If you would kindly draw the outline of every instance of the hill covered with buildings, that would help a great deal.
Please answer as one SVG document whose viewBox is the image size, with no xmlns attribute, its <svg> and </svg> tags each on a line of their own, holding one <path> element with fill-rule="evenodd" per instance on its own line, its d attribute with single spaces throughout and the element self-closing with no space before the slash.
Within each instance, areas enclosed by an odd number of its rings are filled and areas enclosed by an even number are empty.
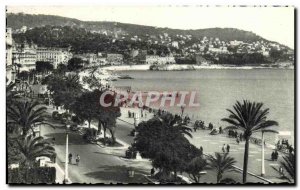
<svg viewBox="0 0 300 190">
<path fill-rule="evenodd" d="M 183 30 L 112 22 L 91 22 L 56 16 L 46 15 L 12 14 L 7 14 L 7 31 L 12 39 L 11 47 L 13 62 L 22 65 L 28 65 L 23 68 L 35 68 L 35 61 L 42 61 L 51 62 L 55 68 L 60 64 L 65 64 L 73 57 L 79 58 L 96 66 L 128 64 L 147 64 L 151 65 L 174 64 L 198 64 L 196 65 L 224 64 L 240 66 L 247 65 L 259 65 L 270 66 L 278 63 L 287 61 L 293 64 L 294 58 L 294 52 L 289 48 L 276 42 L 269 41 L 251 32 L 241 30 L 232 28 L 216 28 L 193 30 Z"/>
<path fill-rule="evenodd" d="M 219 38 L 220 40 L 229 41 L 236 40 L 240 41 L 251 42 L 265 40 L 261 37 L 257 35 L 252 32 L 241 30 L 233 28 L 211 28 L 207 29 L 187 30 L 164 28 L 132 24 L 113 22 L 91 21 L 82 21 L 75 19 L 58 16 L 48 15 L 37 15 L 23 14 L 21 13 L 17 14 L 7 13 L 7 27 L 11 28 L 15 30 L 22 28 L 23 26 L 27 26 L 27 28 L 43 27 L 48 25 L 53 26 L 69 26 L 73 27 L 84 28 L 92 32 L 98 33 L 126 35 L 136 35 L 140 36 L 151 35 L 158 35 L 162 33 L 167 33 L 171 36 L 182 35 L 191 35 L 196 38 L 202 38 L 205 36 L 209 38 Z"/>
</svg>

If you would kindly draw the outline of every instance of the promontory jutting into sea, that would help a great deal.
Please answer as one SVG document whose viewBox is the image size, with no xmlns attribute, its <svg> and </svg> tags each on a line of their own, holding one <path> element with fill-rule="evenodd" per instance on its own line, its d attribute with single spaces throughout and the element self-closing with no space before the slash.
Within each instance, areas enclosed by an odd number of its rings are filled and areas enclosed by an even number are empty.
<svg viewBox="0 0 300 190">
<path fill-rule="evenodd" d="M 288 185 L 296 185 L 295 174 L 295 110 L 294 7 L 219 7 L 178 7 L 124 7 L 22 6 L 8 6 L 6 14 L 6 84 L 7 184 L 71 184 L 75 183 L 90 184 L 185 184 L 255 184 L 268 185 L 278 183 Z"/>
</svg>

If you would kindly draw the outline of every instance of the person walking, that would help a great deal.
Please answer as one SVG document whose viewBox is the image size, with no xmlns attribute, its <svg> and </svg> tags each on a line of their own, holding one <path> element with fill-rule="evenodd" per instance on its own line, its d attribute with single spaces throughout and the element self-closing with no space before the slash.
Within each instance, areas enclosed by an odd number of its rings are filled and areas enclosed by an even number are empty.
<svg viewBox="0 0 300 190">
<path fill-rule="evenodd" d="M 203 148 L 204 147 L 200 146 L 200 152 L 202 156 L 203 154 Z"/>
<path fill-rule="evenodd" d="M 76 160 L 76 165 L 79 166 L 80 158 L 80 157 L 77 153 Z"/>
<path fill-rule="evenodd" d="M 228 143 L 226 149 L 227 149 L 227 153 L 231 152 L 230 151 L 230 145 Z"/>
<path fill-rule="evenodd" d="M 274 155 L 275 161 L 279 160 L 278 159 L 278 151 L 276 149 Z"/>
<path fill-rule="evenodd" d="M 271 160 L 274 161 L 275 159 L 275 154 L 274 150 L 271 154 Z"/>
<path fill-rule="evenodd" d="M 151 172 L 151 177 L 153 177 L 155 172 L 155 169 L 153 167 L 150 172 Z"/>
<path fill-rule="evenodd" d="M 281 177 L 285 177 L 284 173 L 283 168 L 281 165 L 279 168 L 279 172 L 281 176 Z"/>
<path fill-rule="evenodd" d="M 238 137 L 236 139 L 237 144 L 239 144 L 240 141 Z"/>
<path fill-rule="evenodd" d="M 222 150 L 224 154 L 226 152 L 225 149 L 226 151 L 226 146 L 227 145 L 223 144 Z"/>
<path fill-rule="evenodd" d="M 69 164 L 72 164 L 72 154 L 70 152 L 68 156 L 69 160 Z"/>
</svg>

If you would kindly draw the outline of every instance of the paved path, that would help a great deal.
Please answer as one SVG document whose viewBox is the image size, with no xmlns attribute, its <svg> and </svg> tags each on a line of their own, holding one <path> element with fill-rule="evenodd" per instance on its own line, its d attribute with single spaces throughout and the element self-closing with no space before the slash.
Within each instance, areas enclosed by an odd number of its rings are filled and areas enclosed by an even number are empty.
<svg viewBox="0 0 300 190">
<path fill-rule="evenodd" d="M 81 135 L 72 132 L 69 137 L 70 141 L 69 150 L 73 155 L 79 154 L 81 158 L 80 166 L 70 165 L 69 169 L 70 173 L 69 176 L 74 183 L 80 183 L 84 182 L 89 183 L 142 183 L 146 182 L 143 175 L 148 174 L 151 168 L 151 163 L 146 160 L 136 161 L 138 160 L 130 161 L 122 158 L 125 154 L 126 149 L 122 148 L 101 147 L 97 145 L 87 144 L 83 141 Z M 204 153 L 209 154 L 220 151 L 223 144 L 230 144 L 231 148 L 230 154 L 238 160 L 237 166 L 242 168 L 243 158 L 243 143 L 237 144 L 234 139 L 230 139 L 224 136 L 218 135 L 214 136 L 210 136 L 208 130 L 199 130 L 193 134 L 194 138 L 188 140 L 198 147 L 203 145 Z M 129 135 L 134 126 L 133 125 L 133 118 L 128 118 L 128 109 L 132 110 L 132 108 L 121 108 L 122 115 L 117 121 L 116 138 L 129 145 L 133 142 L 134 137 Z M 49 138 L 56 137 L 56 143 L 55 147 L 58 157 L 58 164 L 64 169 L 65 151 L 65 136 L 64 129 L 55 129 L 46 126 L 41 133 Z M 249 167 L 249 171 L 260 175 L 260 147 L 250 144 Z M 279 182 L 275 173 L 270 166 L 271 165 L 277 166 L 276 163 L 266 161 L 266 177 L 274 181 Z M 207 171 L 207 174 L 203 176 L 201 182 L 212 183 L 216 183 L 216 173 L 213 171 Z M 242 182 L 242 174 L 239 172 L 231 172 L 224 175 L 224 177 L 230 177 L 234 179 L 238 182 Z M 128 177 L 127 172 L 129 167 L 133 167 L 137 174 L 134 179 Z M 248 175 L 248 182 L 256 182 L 263 183 L 264 181 L 250 175 Z M 268 159 L 271 150 L 267 149 L 265 158 Z M 142 118 L 142 120 L 146 120 L 153 116 L 150 113 L 146 118 Z M 97 126 L 95 121 L 93 124 Z"/>
<path fill-rule="evenodd" d="M 221 152 L 222 144 L 229 144 L 231 148 L 230 151 L 230 155 L 236 159 L 238 163 L 235 165 L 240 168 L 243 168 L 244 142 L 242 142 L 239 144 L 236 143 L 235 139 L 229 138 L 225 135 L 209 135 L 209 130 L 199 130 L 196 132 L 192 132 L 193 138 L 189 139 L 191 143 L 198 147 L 203 146 L 205 154 L 213 154 L 216 152 Z M 133 110 L 133 108 L 121 108 L 122 115 L 121 117 L 122 121 L 118 120 L 117 123 L 116 137 L 124 141 L 129 144 L 133 143 L 133 137 L 129 135 L 131 130 L 133 129 L 133 118 L 127 118 L 128 110 Z M 250 143 L 249 156 L 248 171 L 255 174 L 260 177 L 261 174 L 261 146 L 255 145 Z M 278 162 L 274 162 L 269 159 L 273 150 L 270 148 L 265 147 L 265 174 L 264 178 L 272 181 L 277 183 L 283 182 L 287 182 L 280 179 L 278 173 L 270 166 L 279 167 Z M 248 182 L 264 182 L 259 179 L 248 174 Z M 234 179 L 238 179 L 241 183 L 241 173 L 232 173 L 226 175 L 233 175 Z M 212 181 L 212 176 L 209 175 L 210 170 L 207 175 L 202 178 L 206 180 Z M 140 118 L 143 120 L 147 120 L 154 115 L 149 113 L 147 118 Z M 279 159 L 282 159 L 280 154 Z M 215 175 L 213 171 L 213 175 Z"/>
<path fill-rule="evenodd" d="M 196 132 L 192 132 L 193 138 L 189 139 L 191 143 L 198 147 L 202 146 L 204 150 L 204 153 L 209 154 L 214 154 L 214 152 L 222 152 L 222 148 L 223 144 L 229 144 L 231 148 L 230 149 L 230 155 L 235 158 L 237 161 L 236 167 L 237 166 L 241 168 L 243 167 L 243 162 L 244 150 L 245 142 L 241 142 L 238 144 L 234 138 L 228 138 L 225 134 L 219 135 L 221 134 L 215 135 L 209 135 L 209 130 L 199 130 Z M 248 171 L 257 175 L 261 175 L 261 146 L 250 143 L 249 148 Z M 279 167 L 279 163 L 271 160 L 271 154 L 273 150 L 270 148 L 265 147 L 265 174 L 264 178 L 266 178 L 274 182 L 285 182 L 279 179 L 278 173 L 270 166 Z M 279 160 L 283 158 L 279 155 Z"/>
<path fill-rule="evenodd" d="M 79 166 L 75 165 L 75 161 L 73 158 L 73 163 L 69 165 L 69 177 L 73 183 L 107 183 L 105 184 L 114 183 L 145 183 L 147 182 L 143 175 L 150 173 L 149 172 L 151 168 L 149 163 L 148 166 L 150 167 L 144 167 L 148 165 L 140 162 L 134 162 L 125 160 L 121 158 L 125 154 L 125 150 L 113 150 L 109 147 L 101 148 L 100 146 L 86 143 L 82 140 L 82 136 L 76 133 L 69 133 L 69 152 L 74 155 L 79 154 L 81 158 Z M 57 162 L 64 171 L 65 155 L 65 130 L 58 128 L 54 129 L 50 127 L 43 127 L 42 135 L 46 138 L 50 138 L 55 137 L 56 141 L 55 144 L 55 148 L 57 155 Z M 136 173 L 135 178 L 128 178 L 128 170 L 131 166 Z M 142 163 L 143 167 L 140 167 Z"/>
</svg>

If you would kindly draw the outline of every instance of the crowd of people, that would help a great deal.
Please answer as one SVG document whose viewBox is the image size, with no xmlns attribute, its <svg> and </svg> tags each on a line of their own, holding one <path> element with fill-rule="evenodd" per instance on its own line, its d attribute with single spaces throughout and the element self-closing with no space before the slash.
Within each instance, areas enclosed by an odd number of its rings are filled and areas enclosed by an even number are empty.
<svg viewBox="0 0 300 190">
<path fill-rule="evenodd" d="M 222 148 L 222 152 L 225 153 L 229 153 L 230 151 L 230 145 L 229 144 L 225 145 L 227 144 L 223 144 Z"/>
<path fill-rule="evenodd" d="M 294 148 L 293 147 L 289 142 L 287 139 L 281 139 L 280 141 L 279 139 L 276 145 L 276 148 L 280 151 L 291 153 L 295 152 L 294 151 Z"/>
<path fill-rule="evenodd" d="M 73 157 L 72 153 L 69 153 L 68 157 L 68 161 L 70 161 L 67 163 L 72 164 L 73 162 L 72 161 Z M 80 158 L 80 157 L 77 153 L 75 160 L 77 166 L 79 166 Z"/>
</svg>

